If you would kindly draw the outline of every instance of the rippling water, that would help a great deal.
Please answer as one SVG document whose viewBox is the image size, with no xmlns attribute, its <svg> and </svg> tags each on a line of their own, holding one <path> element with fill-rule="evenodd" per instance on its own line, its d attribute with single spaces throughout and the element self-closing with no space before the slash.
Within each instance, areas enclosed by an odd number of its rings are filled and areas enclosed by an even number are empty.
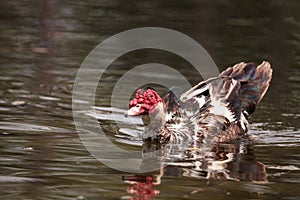
<svg viewBox="0 0 300 200">
<path fill-rule="evenodd" d="M 299 3 L 295 1 L 182 1 L 138 1 L 130 3 L 116 0 L 75 2 L 71 1 L 45 1 L 2 1 L 0 9 L 1 28 L 0 33 L 0 153 L 0 195 L 2 199 L 128 199 L 136 197 L 142 199 L 260 199 L 298 199 L 300 195 L 298 187 L 300 182 L 300 156 L 299 105 L 300 99 L 299 56 Z M 140 174 L 131 174 L 114 170 L 104 165 L 92 156 L 82 144 L 75 128 L 72 113 L 72 90 L 76 73 L 85 57 L 95 46 L 108 37 L 128 29 L 147 26 L 165 27 L 179 31 L 193 38 L 205 47 L 216 63 L 220 70 L 240 61 L 251 61 L 260 62 L 265 59 L 271 62 L 274 72 L 273 80 L 267 94 L 251 119 L 251 133 L 256 140 L 251 144 L 227 145 L 212 147 L 209 155 L 204 159 L 190 155 L 202 155 L 203 149 L 194 149 L 181 155 L 186 157 L 175 162 L 166 160 L 159 169 L 152 173 Z M 126 150 L 149 151 L 153 148 L 142 144 L 141 139 L 142 125 L 139 119 L 126 120 L 122 114 L 126 105 L 122 108 L 110 108 L 111 92 L 117 80 L 132 66 L 153 62 L 166 64 L 184 72 L 189 81 L 194 84 L 202 79 L 192 72 L 188 63 L 175 55 L 162 51 L 148 49 L 129 53 L 116 60 L 102 78 L 97 90 L 96 107 L 84 113 L 92 119 L 98 119 L 102 128 L 111 140 Z M 170 149 L 165 149 L 169 156 L 177 156 Z M 120 102 L 125 101 L 120 96 Z"/>
</svg>

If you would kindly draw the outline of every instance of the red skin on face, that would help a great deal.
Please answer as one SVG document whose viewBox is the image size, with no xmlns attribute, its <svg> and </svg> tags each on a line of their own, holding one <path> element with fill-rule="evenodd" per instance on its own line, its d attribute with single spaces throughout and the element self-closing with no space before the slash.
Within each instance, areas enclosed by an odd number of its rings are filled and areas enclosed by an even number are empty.
<svg viewBox="0 0 300 200">
<path fill-rule="evenodd" d="M 141 89 L 138 89 L 136 92 L 135 98 L 130 101 L 129 103 L 129 107 L 131 108 L 135 106 L 140 105 L 140 110 L 144 110 L 142 112 L 137 115 L 146 114 L 147 114 L 152 111 L 151 110 L 151 109 L 160 102 L 162 102 L 162 100 L 159 96 L 155 91 L 151 89 L 147 89 L 144 93 L 140 95 L 139 92 L 140 94 Z"/>
</svg>

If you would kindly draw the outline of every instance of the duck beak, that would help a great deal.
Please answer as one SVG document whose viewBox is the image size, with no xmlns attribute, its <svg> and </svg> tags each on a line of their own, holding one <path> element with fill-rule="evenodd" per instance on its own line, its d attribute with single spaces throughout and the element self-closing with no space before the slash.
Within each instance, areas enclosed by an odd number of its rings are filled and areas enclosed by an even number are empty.
<svg viewBox="0 0 300 200">
<path fill-rule="evenodd" d="M 132 116 L 137 116 L 143 113 L 145 110 L 140 107 L 134 107 L 130 108 L 128 111 L 127 110 L 124 114 L 125 117 Z"/>
</svg>

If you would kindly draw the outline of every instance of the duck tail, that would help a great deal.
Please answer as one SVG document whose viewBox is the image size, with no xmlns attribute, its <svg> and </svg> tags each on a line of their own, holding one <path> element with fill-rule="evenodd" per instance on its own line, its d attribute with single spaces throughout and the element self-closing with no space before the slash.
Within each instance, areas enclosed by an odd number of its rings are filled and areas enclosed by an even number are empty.
<svg viewBox="0 0 300 200">
<path fill-rule="evenodd" d="M 240 82 L 241 86 L 240 89 L 241 91 L 242 109 L 247 116 L 251 115 L 255 110 L 257 104 L 261 101 L 267 90 L 269 86 L 272 76 L 272 71 L 270 63 L 264 60 L 260 65 L 253 63 L 246 63 L 242 62 L 226 69 L 226 70 L 222 72 L 220 76 L 228 76 Z"/>
</svg>

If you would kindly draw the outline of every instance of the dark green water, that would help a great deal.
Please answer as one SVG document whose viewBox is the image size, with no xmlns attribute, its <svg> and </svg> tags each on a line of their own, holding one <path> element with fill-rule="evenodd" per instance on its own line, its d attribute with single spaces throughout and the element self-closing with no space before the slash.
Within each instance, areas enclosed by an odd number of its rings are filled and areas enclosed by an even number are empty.
<svg viewBox="0 0 300 200">
<path fill-rule="evenodd" d="M 0 95 L 0 199 L 129 199 L 134 197 L 134 189 L 139 186 L 143 192 L 153 192 L 139 199 L 299 199 L 300 167 L 300 132 L 299 128 L 300 106 L 300 70 L 300 26 L 299 1 L 293 1 L 161 1 L 137 1 L 133 2 L 117 0 L 92 1 L 43 1 L 1 1 L 0 14 Z M 161 180 L 155 184 L 150 184 L 146 181 L 130 182 L 121 180 L 139 176 L 118 171 L 107 167 L 90 155 L 81 142 L 75 128 L 72 113 L 72 90 L 76 74 L 83 60 L 92 49 L 106 38 L 125 30 L 147 26 L 168 28 L 179 31 L 193 38 L 208 51 L 220 70 L 242 61 L 260 62 L 265 59 L 271 62 L 274 73 L 270 88 L 251 120 L 250 133 L 258 137 L 257 141 L 248 147 L 248 153 L 241 155 L 238 172 L 234 166 L 227 167 L 227 177 L 204 178 L 208 175 L 192 174 L 196 171 L 183 167 L 169 166 L 163 170 L 147 174 Z M 116 60 L 102 81 L 105 87 L 99 86 L 96 103 L 102 114 L 97 117 L 111 139 L 124 148 L 141 150 L 140 141 L 125 134 L 116 128 L 112 122 L 110 112 L 102 110 L 110 106 L 110 95 L 115 83 L 128 67 L 151 62 L 163 63 L 183 70 L 188 69 L 189 64 L 175 55 L 163 51 L 147 49 L 129 53 Z M 267 177 L 264 181 L 252 181 L 242 176 L 252 170 L 252 165 Z M 194 84 L 202 79 L 186 71 L 189 80 Z M 128 127 L 129 132 L 140 132 L 140 126 Z"/>
</svg>

